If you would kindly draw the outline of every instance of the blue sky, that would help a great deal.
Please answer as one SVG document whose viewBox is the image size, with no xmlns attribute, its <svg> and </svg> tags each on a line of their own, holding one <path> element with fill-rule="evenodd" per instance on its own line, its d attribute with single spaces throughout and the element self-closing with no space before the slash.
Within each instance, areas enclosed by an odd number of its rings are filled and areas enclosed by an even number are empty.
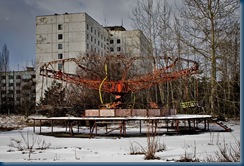
<svg viewBox="0 0 244 166">
<path fill-rule="evenodd" d="M 36 16 L 43 15 L 50 15 L 55 13 L 62 14 L 66 12 L 71 13 L 86 12 L 101 24 L 114 25 L 121 25 L 121 21 L 123 18 L 123 24 L 126 29 L 131 29 L 131 21 L 129 18 L 131 11 L 136 5 L 136 0 L 0 0 L 0 50 L 2 50 L 2 46 L 6 44 L 9 50 L 10 54 L 10 70 L 23 70 L 25 66 L 29 66 L 32 64 L 31 61 L 35 61 L 35 35 L 36 31 L 35 22 Z"/>
</svg>

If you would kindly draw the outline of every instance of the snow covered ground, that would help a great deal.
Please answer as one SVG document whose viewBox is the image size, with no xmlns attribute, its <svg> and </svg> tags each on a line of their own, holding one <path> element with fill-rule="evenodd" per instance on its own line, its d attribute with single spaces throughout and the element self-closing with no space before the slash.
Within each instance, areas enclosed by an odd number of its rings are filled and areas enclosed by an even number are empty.
<svg viewBox="0 0 244 166">
<path fill-rule="evenodd" d="M 240 123 L 235 121 L 230 121 L 225 123 L 234 130 L 231 132 L 216 132 L 216 130 L 223 130 L 215 124 L 210 123 L 210 129 L 215 131 L 203 132 L 198 134 L 180 135 L 161 135 L 157 137 L 158 141 L 161 145 L 165 145 L 166 149 L 156 153 L 156 156 L 160 158 L 160 160 L 145 160 L 143 154 L 139 155 L 131 155 L 130 152 L 133 144 L 134 150 L 139 150 L 141 146 L 147 149 L 147 136 L 140 136 L 136 135 L 131 137 L 103 137 L 99 136 L 91 139 L 87 138 L 64 138 L 35 134 L 32 127 L 24 127 L 23 129 L 0 132 L 0 161 L 3 162 L 167 162 L 179 159 L 186 154 L 192 156 L 196 153 L 195 157 L 201 160 L 204 159 L 210 155 L 214 155 L 216 151 L 218 151 L 218 145 L 226 144 L 236 146 L 236 140 L 240 140 Z M 24 148 L 28 143 L 24 143 L 25 139 L 31 146 L 34 139 L 35 140 L 33 152 L 29 153 L 30 152 Z M 138 128 L 128 126 L 127 133 L 138 133 Z M 51 131 L 50 127 L 42 127 L 42 132 L 49 132 Z M 65 131 L 65 128 L 55 127 L 53 131 Z M 84 127 L 80 130 L 87 130 L 89 129 Z M 148 127 L 144 127 L 144 131 L 146 131 Z M 25 150 L 19 150 L 16 148 L 22 148 Z M 9 144 L 14 143 L 14 147 Z M 97 132 L 103 132 L 104 130 L 99 131 Z"/>
</svg>

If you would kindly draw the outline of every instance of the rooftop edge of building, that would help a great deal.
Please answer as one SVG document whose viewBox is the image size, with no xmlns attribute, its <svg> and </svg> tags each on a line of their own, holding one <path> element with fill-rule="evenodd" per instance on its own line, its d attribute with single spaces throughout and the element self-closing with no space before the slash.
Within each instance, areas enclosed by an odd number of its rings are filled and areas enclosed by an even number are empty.
<svg viewBox="0 0 244 166">
<path fill-rule="evenodd" d="M 104 26 L 106 27 L 102 27 L 110 31 L 126 31 L 126 29 L 122 26 Z"/>
<path fill-rule="evenodd" d="M 89 15 L 85 12 L 83 12 L 71 13 L 66 12 L 61 14 L 56 13 L 52 14 L 40 15 L 35 17 L 39 17 L 52 16 L 62 15 L 75 14 L 84 14 Z M 90 15 L 90 17 L 91 17 L 91 16 Z"/>
</svg>

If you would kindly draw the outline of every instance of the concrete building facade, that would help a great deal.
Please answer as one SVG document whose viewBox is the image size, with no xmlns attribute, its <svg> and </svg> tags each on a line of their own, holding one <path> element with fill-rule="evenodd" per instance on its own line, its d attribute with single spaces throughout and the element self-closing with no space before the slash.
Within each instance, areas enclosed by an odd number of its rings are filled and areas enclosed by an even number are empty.
<svg viewBox="0 0 244 166">
<path fill-rule="evenodd" d="M 36 74 L 34 68 L 32 68 L 28 67 L 25 71 L 16 71 L 0 72 L 0 111 L 5 114 L 8 113 L 21 113 L 28 114 L 28 112 L 35 109 L 36 92 Z"/>
<path fill-rule="evenodd" d="M 126 30 L 124 27 L 120 26 L 113 26 L 109 27 L 103 27 L 108 30 L 109 34 L 109 50 L 110 54 L 117 54 L 122 53 L 126 54 L 130 56 L 149 56 L 151 51 L 151 49 L 150 44 L 148 40 L 145 36 L 142 31 L 138 30 Z"/>
<path fill-rule="evenodd" d="M 132 56 L 149 55 L 150 50 L 148 41 L 141 31 L 135 30 L 127 31 L 123 26 L 104 27 L 86 13 L 67 13 L 63 14 L 58 14 L 43 16 L 36 16 L 36 63 L 37 67 L 36 72 L 37 83 L 36 88 L 36 101 L 38 102 L 43 95 L 45 89 L 51 85 L 52 80 L 45 78 L 45 82 L 39 74 L 40 66 L 47 62 L 69 58 L 77 58 L 86 54 L 91 56 L 95 54 L 100 55 L 121 54 L 119 53 L 127 54 Z M 62 64 L 58 64 L 54 66 L 55 70 L 60 70 L 65 69 L 65 72 L 76 74 L 76 69 L 73 65 L 62 66 Z"/>
</svg>

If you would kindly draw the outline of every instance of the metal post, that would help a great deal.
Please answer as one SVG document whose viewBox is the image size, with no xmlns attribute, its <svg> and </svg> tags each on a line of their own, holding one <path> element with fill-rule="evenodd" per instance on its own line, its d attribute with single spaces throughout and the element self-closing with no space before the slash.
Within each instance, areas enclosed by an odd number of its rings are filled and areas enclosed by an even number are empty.
<svg viewBox="0 0 244 166">
<path fill-rule="evenodd" d="M 80 121 L 78 121 L 78 132 L 79 134 L 79 129 Z"/>
<path fill-rule="evenodd" d="M 125 137 L 126 133 L 126 123 L 127 122 L 123 121 L 123 134 Z"/>
<path fill-rule="evenodd" d="M 34 134 L 35 132 L 35 119 L 33 119 L 34 120 L 33 129 Z"/>
<path fill-rule="evenodd" d="M 51 120 L 51 133 L 53 133 L 53 120 Z"/>
<path fill-rule="evenodd" d="M 156 134 L 157 124 L 157 120 L 155 120 L 155 132 Z"/>
<path fill-rule="evenodd" d="M 72 137 L 74 135 L 72 127 L 72 121 L 69 121 L 69 130 L 71 134 Z"/>
<path fill-rule="evenodd" d="M 188 119 L 188 123 L 189 131 L 191 130 L 191 123 L 190 119 Z"/>
<path fill-rule="evenodd" d="M 140 121 L 140 135 L 141 133 L 141 119 Z"/>
<path fill-rule="evenodd" d="M 169 121 L 168 120 L 164 121 L 166 122 L 167 133 L 168 131 L 168 125 Z"/>
<path fill-rule="evenodd" d="M 175 120 L 176 126 L 177 136 L 179 133 L 179 120 Z"/>
<path fill-rule="evenodd" d="M 39 126 L 40 124 L 40 134 L 41 132 L 41 119 L 40 122 Z"/>
<path fill-rule="evenodd" d="M 206 119 L 204 119 L 204 130 L 206 130 Z"/>
<path fill-rule="evenodd" d="M 196 127 L 196 120 L 195 118 L 193 122 L 194 124 L 194 131 Z"/>
<path fill-rule="evenodd" d="M 208 131 L 209 129 L 209 118 L 208 120 Z"/>
<path fill-rule="evenodd" d="M 95 124 L 96 136 L 97 134 L 97 123 L 95 123 Z"/>
<path fill-rule="evenodd" d="M 91 131 L 92 125 L 90 119 L 89 122 L 90 133 L 91 135 Z"/>
</svg>

